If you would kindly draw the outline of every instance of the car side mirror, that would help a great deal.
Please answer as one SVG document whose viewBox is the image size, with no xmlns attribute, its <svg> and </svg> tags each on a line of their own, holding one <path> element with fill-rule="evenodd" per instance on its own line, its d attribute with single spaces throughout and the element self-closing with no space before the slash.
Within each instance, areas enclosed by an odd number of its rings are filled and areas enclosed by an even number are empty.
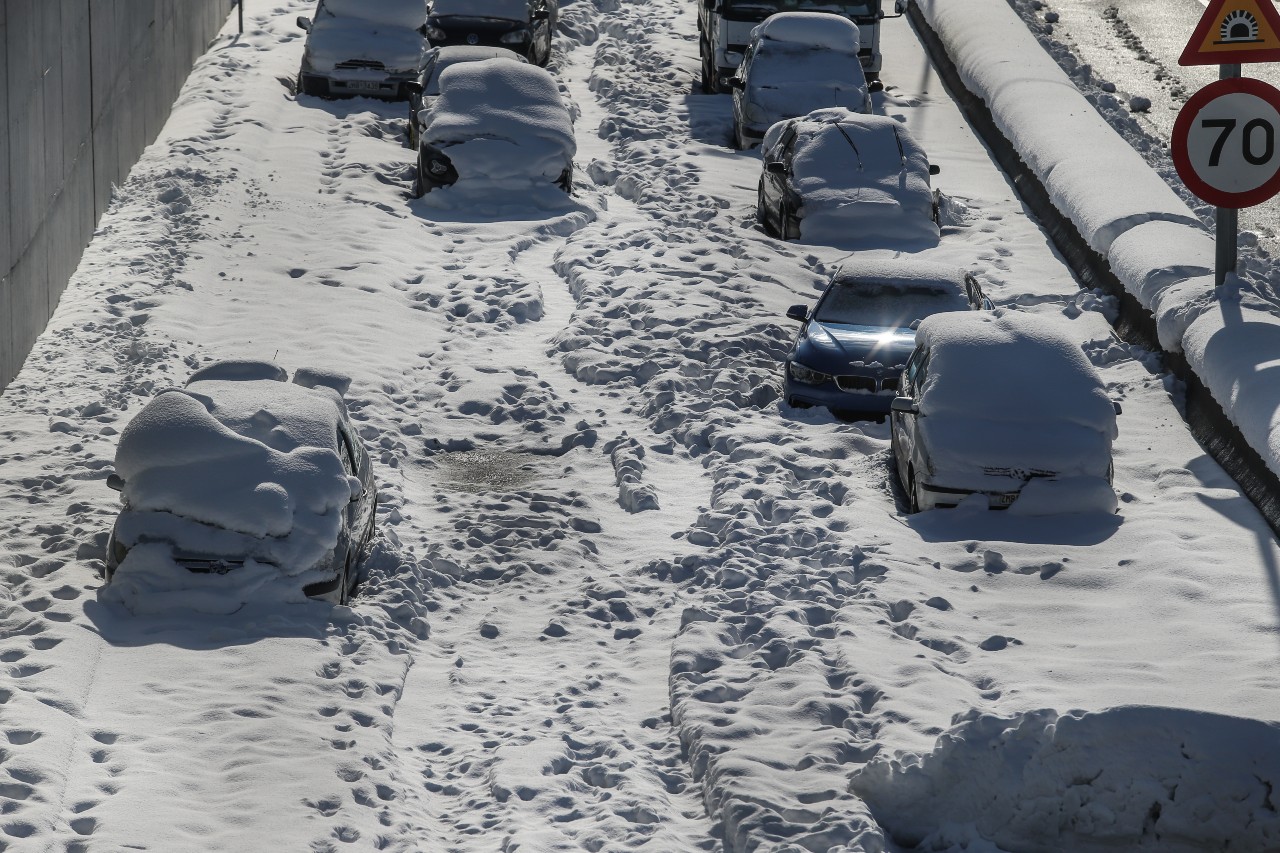
<svg viewBox="0 0 1280 853">
<path fill-rule="evenodd" d="M 405 84 L 405 89 L 408 94 L 413 97 L 420 97 L 423 91 L 423 85 L 419 82 L 413 81 Z"/>
<path fill-rule="evenodd" d="M 1112 401 L 1114 412 L 1117 416 L 1121 415 L 1123 410 L 1120 402 L 1116 401 Z"/>
<path fill-rule="evenodd" d="M 548 20 L 550 16 L 549 10 L 545 9 L 540 9 L 531 13 L 531 20 L 539 21 L 544 20 Z"/>
<path fill-rule="evenodd" d="M 785 174 L 786 170 L 785 164 L 779 160 L 777 161 L 769 161 L 765 162 L 764 167 L 765 171 L 774 175 L 781 175 Z"/>
<path fill-rule="evenodd" d="M 349 502 L 354 502 L 360 499 L 364 493 L 364 487 L 363 483 L 358 477 L 348 476 L 347 480 L 350 492 Z"/>
<path fill-rule="evenodd" d="M 745 86 L 744 80 L 736 75 L 727 79 L 726 82 L 732 89 L 743 90 Z"/>
<path fill-rule="evenodd" d="M 107 487 L 118 492 L 123 490 L 125 483 L 124 479 L 117 473 L 114 472 L 108 475 L 106 482 Z"/>
<path fill-rule="evenodd" d="M 792 305 L 787 309 L 786 318 L 803 323 L 809 321 L 809 315 L 805 305 Z"/>
<path fill-rule="evenodd" d="M 891 403 L 891 411 L 897 413 L 907 415 L 918 415 L 919 411 L 918 407 L 913 399 L 909 397 L 895 397 Z"/>
<path fill-rule="evenodd" d="M 310 31 L 312 27 L 312 20 L 307 16 L 298 16 L 296 19 L 296 26 L 305 31 Z"/>
<path fill-rule="evenodd" d="M 929 165 L 929 175 L 934 176 L 940 174 L 940 166 L 933 164 Z"/>
</svg>

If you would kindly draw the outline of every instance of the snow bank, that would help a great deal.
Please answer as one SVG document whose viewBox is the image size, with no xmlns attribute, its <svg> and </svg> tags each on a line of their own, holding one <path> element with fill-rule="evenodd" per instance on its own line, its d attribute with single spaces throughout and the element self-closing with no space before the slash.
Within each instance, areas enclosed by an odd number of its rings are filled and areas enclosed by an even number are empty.
<svg viewBox="0 0 1280 853">
<path fill-rule="evenodd" d="M 798 132 L 792 163 L 792 184 L 801 196 L 801 232 L 805 240 L 840 244 L 879 241 L 921 240 L 936 243 L 940 232 L 933 219 L 927 155 L 902 124 L 885 116 L 856 114 L 840 107 L 811 112 L 806 118 L 795 122 Z M 775 149 L 788 123 L 777 123 L 768 130 L 763 145 L 765 161 L 777 159 Z"/>
<path fill-rule="evenodd" d="M 785 12 L 772 15 L 750 32 L 752 40 L 759 39 L 825 49 L 832 51 L 856 54 L 860 47 L 860 30 L 852 21 L 837 15 L 812 12 Z"/>
<path fill-rule="evenodd" d="M 542 68 L 501 58 L 452 65 L 441 73 L 441 93 L 432 106 L 423 129 L 423 140 L 439 148 L 447 148 L 447 154 L 459 175 L 458 184 L 487 183 L 509 188 L 544 184 L 556 180 L 571 163 L 576 147 L 571 118 L 552 76 Z"/>
<path fill-rule="evenodd" d="M 1005 718 L 971 711 L 959 716 L 929 755 L 878 756 L 852 776 L 850 789 L 868 801 L 877 820 L 900 842 L 922 850 L 991 849 L 991 844 L 1020 853 L 1100 853 L 1117 850 L 1180 853 L 1210 850 L 1273 850 L 1280 847 L 1280 728 L 1276 724 L 1179 709 L 1133 706 L 1096 712 L 1040 710 Z"/>
<path fill-rule="evenodd" d="M 314 22 L 306 40 L 307 58 L 313 70 L 329 72 L 334 71 L 337 64 L 353 60 L 380 61 L 387 71 L 413 72 L 418 68 L 428 43 L 414 27 L 404 27 L 343 17 L 321 17 Z M 363 70 L 354 70 L 354 74 L 371 73 Z"/>
<path fill-rule="evenodd" d="M 486 17 L 525 22 L 529 20 L 528 0 L 435 0 L 430 9 L 431 15 L 443 17 L 450 16 Z"/>
<path fill-rule="evenodd" d="M 1039 44 L 1005 0 L 916 0 L 918 8 L 941 40 L 967 88 L 984 100 L 995 122 L 1048 191 L 1054 204 L 1107 261 L 1128 292 L 1154 314 L 1161 347 L 1170 352 L 1181 352 L 1231 420 L 1274 473 L 1280 474 L 1280 427 L 1275 396 L 1268 381 L 1261 381 L 1280 352 L 1273 327 L 1280 323 L 1269 308 L 1240 305 L 1230 291 L 1222 296 L 1214 289 L 1214 244 L 1192 212 L 1129 144 L 1110 127 Z"/>
<path fill-rule="evenodd" d="M 323 9 L 337 18 L 359 19 L 373 23 L 412 29 L 420 27 L 426 19 L 426 4 L 424 0 L 324 0 Z"/>
</svg>

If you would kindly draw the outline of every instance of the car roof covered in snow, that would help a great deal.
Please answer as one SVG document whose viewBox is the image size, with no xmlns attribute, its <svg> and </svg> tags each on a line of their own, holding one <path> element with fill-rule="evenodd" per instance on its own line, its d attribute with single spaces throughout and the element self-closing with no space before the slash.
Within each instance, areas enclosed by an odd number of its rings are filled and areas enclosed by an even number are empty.
<svg viewBox="0 0 1280 853">
<path fill-rule="evenodd" d="M 921 322 L 916 334 L 917 346 L 929 347 L 929 366 L 920 390 L 920 411 L 925 417 L 949 412 L 990 421 L 1011 422 L 1059 422 L 1079 424 L 1114 436 L 1116 428 L 1115 410 L 1097 373 L 1079 345 L 1062 326 L 1070 321 L 1008 310 L 990 312 L 952 312 L 932 315 Z"/>
<path fill-rule="evenodd" d="M 850 20 L 839 15 L 815 12 L 783 12 L 769 16 L 751 31 L 752 40 L 786 43 L 836 51 L 857 53 L 860 47 L 860 29 Z"/>
<path fill-rule="evenodd" d="M 865 283 L 919 291 L 929 289 L 941 292 L 954 292 L 965 293 L 966 270 L 948 264 L 907 258 L 883 259 L 866 259 L 856 258 L 844 261 L 830 280 L 833 286 L 854 286 Z"/>
<path fill-rule="evenodd" d="M 441 93 L 431 108 L 422 138 L 431 142 L 453 142 L 485 136 L 517 141 L 529 135 L 557 140 L 570 152 L 576 150 L 570 113 L 550 73 L 539 67 L 503 57 L 452 65 L 441 73 Z"/>
</svg>

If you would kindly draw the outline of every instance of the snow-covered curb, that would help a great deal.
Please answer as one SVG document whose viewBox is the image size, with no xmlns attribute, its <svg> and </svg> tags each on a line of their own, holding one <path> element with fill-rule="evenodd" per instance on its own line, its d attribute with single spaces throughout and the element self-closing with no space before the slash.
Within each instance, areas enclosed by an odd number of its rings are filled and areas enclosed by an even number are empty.
<svg viewBox="0 0 1280 853">
<path fill-rule="evenodd" d="M 1105 259 L 1128 293 L 1153 314 L 1161 348 L 1184 355 L 1189 366 L 1272 472 L 1280 475 L 1280 432 L 1273 417 L 1278 402 L 1263 378 L 1277 348 L 1266 346 L 1280 318 L 1231 294 L 1219 294 L 1214 287 L 1214 242 L 1194 213 L 1132 147 L 1103 118 L 1038 42 L 1006 0 L 916 0 L 917 8 L 941 42 L 966 88 L 984 102 L 995 124 L 1043 186 L 1053 205 L 1073 224 L 1087 244 Z"/>
</svg>

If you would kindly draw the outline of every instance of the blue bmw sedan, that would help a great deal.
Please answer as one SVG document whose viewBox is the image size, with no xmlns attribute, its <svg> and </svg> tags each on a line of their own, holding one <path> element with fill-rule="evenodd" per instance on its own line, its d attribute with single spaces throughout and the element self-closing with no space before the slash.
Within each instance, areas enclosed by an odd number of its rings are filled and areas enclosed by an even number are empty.
<svg viewBox="0 0 1280 853">
<path fill-rule="evenodd" d="M 927 316 L 946 311 L 989 310 L 993 307 L 971 273 L 942 264 L 900 258 L 888 260 L 848 260 L 835 274 L 811 312 L 803 304 L 789 307 L 787 317 L 803 324 L 786 359 L 784 398 L 792 407 L 825 406 L 840 417 L 864 417 L 884 420 L 897 393 L 901 372 L 915 344 L 915 326 Z"/>
</svg>

